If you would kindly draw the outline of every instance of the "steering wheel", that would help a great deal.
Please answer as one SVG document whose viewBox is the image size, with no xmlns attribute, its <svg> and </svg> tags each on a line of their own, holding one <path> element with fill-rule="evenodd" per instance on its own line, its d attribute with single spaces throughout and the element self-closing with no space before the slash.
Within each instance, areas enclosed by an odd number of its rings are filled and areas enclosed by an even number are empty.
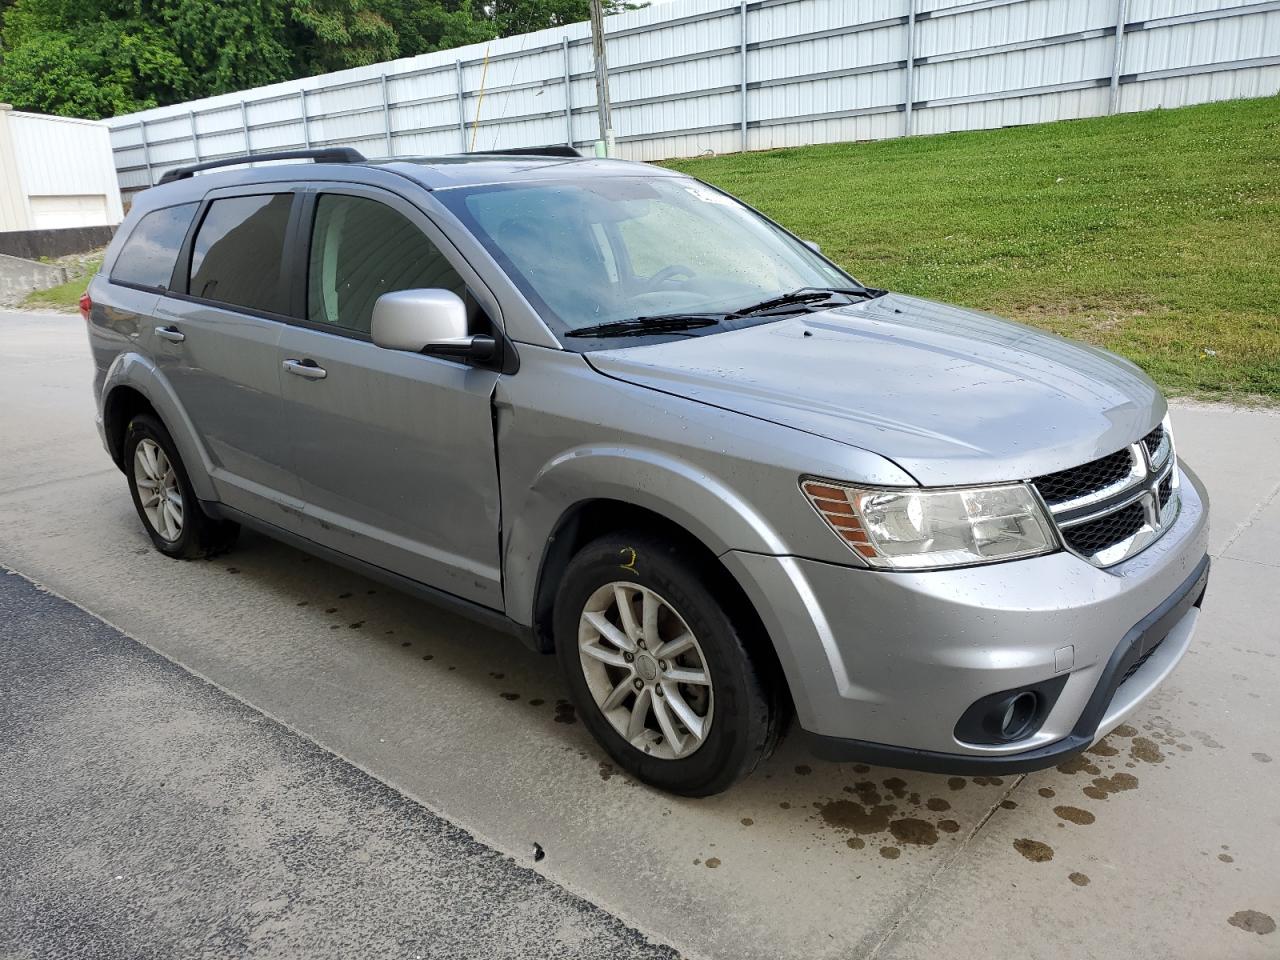
<svg viewBox="0 0 1280 960">
<path fill-rule="evenodd" d="M 681 264 L 674 264 L 663 268 L 647 280 L 646 287 L 651 290 L 682 276 L 689 279 L 695 278 L 696 273 L 692 268 Z"/>
</svg>

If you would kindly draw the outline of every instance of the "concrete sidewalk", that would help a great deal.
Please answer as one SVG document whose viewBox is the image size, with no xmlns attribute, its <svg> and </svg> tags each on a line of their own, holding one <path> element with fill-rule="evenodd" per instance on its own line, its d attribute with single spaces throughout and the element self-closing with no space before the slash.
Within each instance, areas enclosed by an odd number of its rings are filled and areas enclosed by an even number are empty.
<svg viewBox="0 0 1280 960">
<path fill-rule="evenodd" d="M 761 958 L 1060 957 L 1274 958 L 1280 953 L 1280 873 L 1274 860 L 1280 848 L 1280 630 L 1280 415 L 1183 404 L 1173 410 L 1180 454 L 1205 478 L 1213 500 L 1213 573 L 1197 640 L 1185 661 L 1133 723 L 1080 760 L 1021 778 L 952 778 L 814 761 L 789 740 L 764 768 L 723 796 L 697 802 L 664 796 L 632 783 L 610 766 L 565 705 L 555 665 L 488 631 L 261 537 L 246 536 L 235 552 L 211 562 L 175 563 L 154 552 L 134 515 L 122 477 L 103 453 L 92 425 L 91 372 L 82 324 L 76 317 L 0 315 L 0 560 L 105 618 L 155 651 L 209 679 L 499 850 L 521 858 L 539 842 L 548 855 L 534 869 L 690 957 Z"/>
</svg>

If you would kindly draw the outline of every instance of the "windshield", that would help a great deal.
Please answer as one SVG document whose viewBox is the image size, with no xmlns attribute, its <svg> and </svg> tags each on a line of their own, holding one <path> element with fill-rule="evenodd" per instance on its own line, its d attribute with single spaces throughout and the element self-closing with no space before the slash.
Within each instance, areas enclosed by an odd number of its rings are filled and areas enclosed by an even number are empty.
<svg viewBox="0 0 1280 960">
<path fill-rule="evenodd" d="M 695 180 L 679 177 L 601 177 L 531 184 L 504 184 L 442 190 L 435 193 L 479 238 L 528 299 L 558 334 L 636 318 L 676 314 L 721 314 L 802 288 L 848 287 L 857 284 L 804 245 L 735 200 Z"/>
</svg>

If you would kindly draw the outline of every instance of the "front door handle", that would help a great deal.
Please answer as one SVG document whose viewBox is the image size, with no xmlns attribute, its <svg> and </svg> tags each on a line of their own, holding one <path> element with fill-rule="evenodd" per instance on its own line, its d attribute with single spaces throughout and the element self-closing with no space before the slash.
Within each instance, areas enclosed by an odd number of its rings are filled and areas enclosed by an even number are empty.
<svg viewBox="0 0 1280 960">
<path fill-rule="evenodd" d="M 172 325 L 157 326 L 154 331 L 157 336 L 168 341 L 175 343 L 182 343 L 185 339 L 185 335 L 176 327 Z"/>
<path fill-rule="evenodd" d="M 327 376 L 327 371 L 310 359 L 285 359 L 282 366 L 286 372 L 312 380 L 321 380 Z"/>
</svg>

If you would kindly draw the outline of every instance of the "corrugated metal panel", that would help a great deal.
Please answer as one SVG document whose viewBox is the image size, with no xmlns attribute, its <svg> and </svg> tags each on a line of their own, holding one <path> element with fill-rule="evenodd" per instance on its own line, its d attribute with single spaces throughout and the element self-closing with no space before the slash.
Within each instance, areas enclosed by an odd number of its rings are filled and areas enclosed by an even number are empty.
<svg viewBox="0 0 1280 960">
<path fill-rule="evenodd" d="M 757 149 L 999 126 L 1103 114 L 1112 108 L 1112 75 L 1119 81 L 1116 109 L 1127 110 L 1274 93 L 1280 88 L 1280 3 L 1268 0 L 1128 0 L 1122 63 L 1115 62 L 1119 0 L 749 0 L 745 34 L 740 0 L 676 0 L 607 19 L 612 96 L 620 156 L 649 160 L 744 149 Z M 120 183 L 129 189 L 144 185 L 169 166 L 201 158 L 311 145 L 350 144 L 372 156 L 435 153 L 593 141 L 598 133 L 588 24 L 575 25 L 149 111 L 110 121 Z"/>
<path fill-rule="evenodd" d="M 122 220 L 122 206 L 108 128 L 103 123 L 8 111 L 8 123 L 19 182 L 29 203 L 38 198 L 79 198 L 75 205 L 80 211 L 77 225 L 115 224 Z M 70 225 L 78 216 L 69 212 L 70 221 L 60 215 L 56 225 Z M 33 213 L 33 228 L 43 225 Z"/>
</svg>

